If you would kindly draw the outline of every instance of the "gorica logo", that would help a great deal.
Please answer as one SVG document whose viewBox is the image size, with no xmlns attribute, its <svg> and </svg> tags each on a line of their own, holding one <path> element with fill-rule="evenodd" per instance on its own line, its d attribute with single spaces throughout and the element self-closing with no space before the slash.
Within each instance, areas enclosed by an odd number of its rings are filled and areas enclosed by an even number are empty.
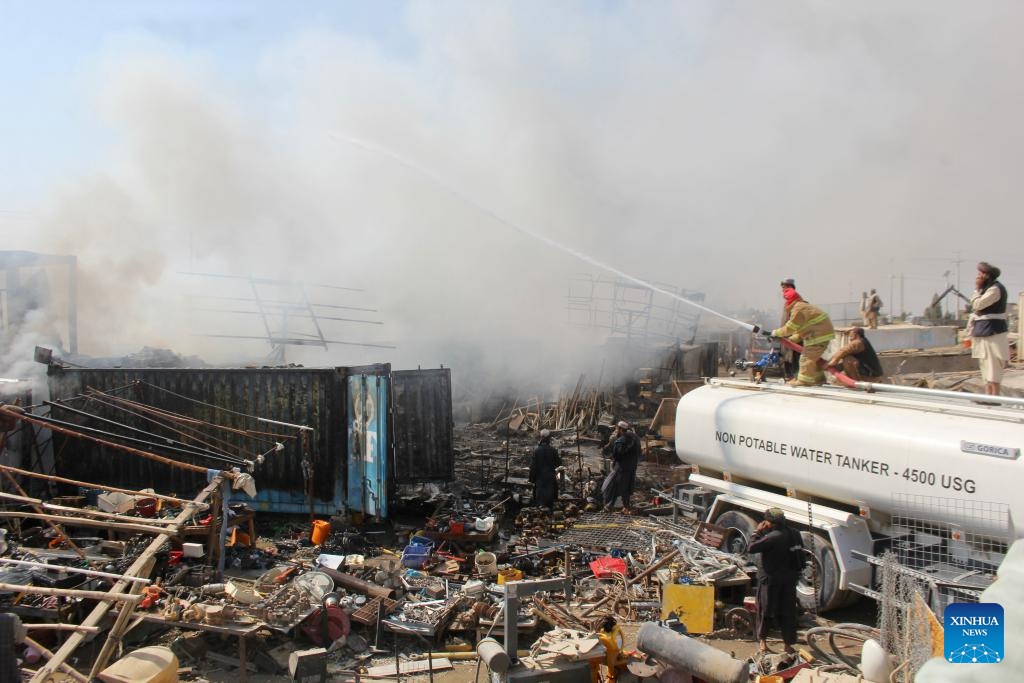
<svg viewBox="0 0 1024 683">
<path fill-rule="evenodd" d="M 944 609 L 944 649 L 946 660 L 953 663 L 976 664 L 1001 662 L 1005 654 L 1004 647 L 1004 609 L 999 603 L 951 603 Z"/>
</svg>

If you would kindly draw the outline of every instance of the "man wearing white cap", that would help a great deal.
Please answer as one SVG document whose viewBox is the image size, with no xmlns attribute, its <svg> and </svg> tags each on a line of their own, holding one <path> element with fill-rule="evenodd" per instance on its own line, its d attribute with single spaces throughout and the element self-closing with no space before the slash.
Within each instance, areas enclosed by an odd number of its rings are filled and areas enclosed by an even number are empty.
<svg viewBox="0 0 1024 683">
<path fill-rule="evenodd" d="M 631 505 L 630 500 L 634 489 L 636 472 L 641 452 L 639 437 L 629 428 L 629 424 L 624 421 L 619 421 L 616 427 L 612 449 L 613 467 L 602 487 L 604 495 L 604 511 L 610 512 L 613 508 L 617 498 L 621 497 L 624 513 L 631 514 Z"/>
</svg>

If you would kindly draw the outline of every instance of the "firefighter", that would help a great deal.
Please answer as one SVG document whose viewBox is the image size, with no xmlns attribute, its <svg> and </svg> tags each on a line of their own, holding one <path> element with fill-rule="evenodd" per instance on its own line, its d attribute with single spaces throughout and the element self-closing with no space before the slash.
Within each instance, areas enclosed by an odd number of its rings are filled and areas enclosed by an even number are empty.
<svg viewBox="0 0 1024 683">
<path fill-rule="evenodd" d="M 871 380 L 881 378 L 883 371 L 878 356 L 870 342 L 865 335 L 862 327 L 855 327 L 850 330 L 850 341 L 832 356 L 829 362 L 830 367 L 840 368 L 849 377 L 854 380 Z"/>
<path fill-rule="evenodd" d="M 824 384 L 825 378 L 821 358 L 828 344 L 834 337 L 834 328 L 828 315 L 820 309 L 804 301 L 795 288 L 787 288 L 782 290 L 789 319 L 783 326 L 765 334 L 777 337 L 786 337 L 803 345 L 797 377 L 786 383 L 793 386 L 812 386 Z"/>
<path fill-rule="evenodd" d="M 783 370 L 786 380 L 791 379 L 797 375 L 800 358 L 800 352 L 783 346 L 781 353 L 783 361 Z M 795 290 L 795 280 L 792 278 L 787 278 L 781 281 L 780 285 L 783 297 L 787 289 L 791 290 Z M 784 309 L 781 316 L 779 325 L 784 325 L 788 319 L 788 311 Z"/>
</svg>

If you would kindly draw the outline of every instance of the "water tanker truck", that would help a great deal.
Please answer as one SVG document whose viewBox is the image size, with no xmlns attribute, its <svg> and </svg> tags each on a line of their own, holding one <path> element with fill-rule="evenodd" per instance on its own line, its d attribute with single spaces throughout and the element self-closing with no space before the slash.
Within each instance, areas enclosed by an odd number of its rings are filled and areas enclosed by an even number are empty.
<svg viewBox="0 0 1024 683">
<path fill-rule="evenodd" d="M 839 387 L 804 388 L 714 378 L 681 398 L 676 413 L 675 439 L 678 458 L 694 467 L 689 484 L 715 496 L 707 510 L 707 521 L 725 529 L 724 547 L 740 553 L 767 507 L 782 507 L 789 522 L 802 530 L 805 545 L 813 554 L 799 586 L 800 603 L 823 611 L 843 606 L 860 595 L 877 595 L 872 586 L 875 567 L 887 550 L 949 601 L 961 601 L 989 584 L 1011 541 L 1024 534 L 1024 466 L 1019 459 L 1024 442 L 1024 400 L 891 387 L 879 392 L 855 391 Z M 996 402 L 988 406 L 978 402 L 989 397 Z"/>
</svg>

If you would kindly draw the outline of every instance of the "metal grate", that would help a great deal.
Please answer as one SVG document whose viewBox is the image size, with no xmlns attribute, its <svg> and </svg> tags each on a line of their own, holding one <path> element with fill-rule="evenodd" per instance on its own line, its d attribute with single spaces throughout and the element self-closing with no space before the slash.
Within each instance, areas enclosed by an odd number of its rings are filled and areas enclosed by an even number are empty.
<svg viewBox="0 0 1024 683">
<path fill-rule="evenodd" d="M 376 624 L 378 618 L 378 614 L 388 615 L 392 613 L 398 605 L 397 601 L 386 598 L 377 597 L 367 602 L 351 614 L 351 619 L 358 623 L 370 626 Z M 383 601 L 383 610 L 381 611 L 381 601 Z"/>
<path fill-rule="evenodd" d="M 652 543 L 652 535 L 650 531 L 640 527 L 640 521 L 616 513 L 593 513 L 582 516 L 575 525 L 561 534 L 559 538 L 559 542 L 587 547 L 620 549 L 633 552 L 650 548 Z"/>
</svg>

